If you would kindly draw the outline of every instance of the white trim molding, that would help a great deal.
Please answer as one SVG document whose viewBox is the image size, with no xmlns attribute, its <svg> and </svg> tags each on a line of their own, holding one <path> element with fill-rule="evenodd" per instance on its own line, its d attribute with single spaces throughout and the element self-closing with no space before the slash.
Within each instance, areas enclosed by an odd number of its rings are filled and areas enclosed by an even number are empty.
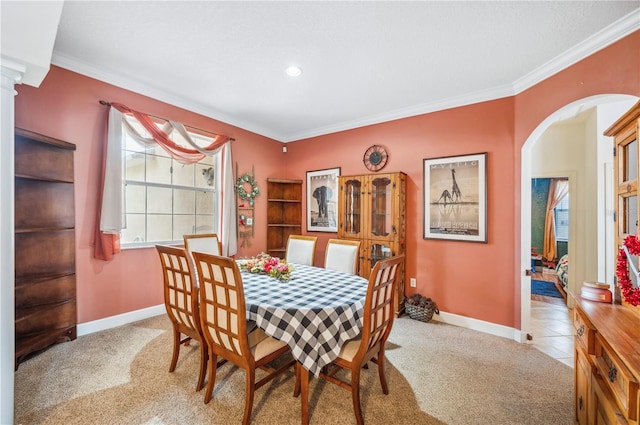
<svg viewBox="0 0 640 425">
<path fill-rule="evenodd" d="M 520 331 L 516 329 L 506 326 L 484 321 L 441 311 L 433 316 L 433 320 L 443 323 L 458 326 L 477 331 L 505 338 L 514 340 L 517 342 L 524 342 L 521 338 Z"/>
<path fill-rule="evenodd" d="M 19 68 L 5 66 L 7 62 L 3 60 L 0 70 L 1 90 L 0 122 L 2 123 L 0 137 L 0 204 L 4 206 L 0 210 L 0 283 L 0 339 L 2 343 L 0 347 L 0 423 L 5 424 L 13 423 L 14 401 L 15 330 L 15 294 L 14 283 L 15 279 L 14 190 L 14 161 L 15 155 L 14 146 L 15 100 L 15 83 L 21 80 L 23 74 Z"/>
<path fill-rule="evenodd" d="M 77 337 L 117 327 L 166 313 L 165 305 L 163 304 L 121 314 L 77 325 Z"/>
</svg>

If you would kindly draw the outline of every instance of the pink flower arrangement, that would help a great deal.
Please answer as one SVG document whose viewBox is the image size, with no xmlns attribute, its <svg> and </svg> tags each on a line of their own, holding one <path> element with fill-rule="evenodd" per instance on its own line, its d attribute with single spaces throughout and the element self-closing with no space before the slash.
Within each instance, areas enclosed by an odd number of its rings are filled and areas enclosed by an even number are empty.
<svg viewBox="0 0 640 425">
<path fill-rule="evenodd" d="M 294 269 L 293 265 L 286 262 L 286 260 L 271 256 L 262 252 L 256 257 L 240 262 L 240 266 L 242 270 L 252 273 L 260 273 L 268 275 L 279 280 L 286 281 L 290 279 L 290 274 Z"/>
</svg>

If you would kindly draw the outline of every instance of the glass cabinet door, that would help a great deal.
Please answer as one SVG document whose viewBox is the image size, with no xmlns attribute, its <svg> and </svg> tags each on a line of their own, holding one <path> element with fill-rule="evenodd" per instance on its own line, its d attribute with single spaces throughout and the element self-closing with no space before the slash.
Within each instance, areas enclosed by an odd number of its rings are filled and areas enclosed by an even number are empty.
<svg viewBox="0 0 640 425">
<path fill-rule="evenodd" d="M 388 239 L 392 232 L 392 206 L 393 202 L 392 189 L 392 180 L 387 176 L 380 176 L 378 177 L 373 177 L 370 182 L 370 190 L 371 192 L 369 210 L 370 212 L 369 231 L 372 238 L 383 238 Z"/>
<path fill-rule="evenodd" d="M 617 145 L 616 150 L 618 153 L 617 175 L 618 211 L 619 218 L 618 223 L 618 230 L 619 244 L 623 243 L 624 238 L 628 235 L 636 235 L 638 231 L 638 198 L 637 194 L 638 170 L 638 143 L 636 137 L 632 137 L 621 140 Z"/>
<path fill-rule="evenodd" d="M 342 198 L 343 197 L 342 203 L 344 206 L 341 219 L 345 236 L 350 236 L 354 237 L 359 236 L 363 229 L 362 222 L 362 194 L 363 184 L 361 180 L 357 179 L 345 180 L 341 193 Z"/>
<path fill-rule="evenodd" d="M 378 261 L 390 258 L 394 255 L 392 248 L 390 244 L 372 243 L 370 246 L 370 258 L 369 256 L 370 262 L 369 269 L 372 269 Z"/>
</svg>

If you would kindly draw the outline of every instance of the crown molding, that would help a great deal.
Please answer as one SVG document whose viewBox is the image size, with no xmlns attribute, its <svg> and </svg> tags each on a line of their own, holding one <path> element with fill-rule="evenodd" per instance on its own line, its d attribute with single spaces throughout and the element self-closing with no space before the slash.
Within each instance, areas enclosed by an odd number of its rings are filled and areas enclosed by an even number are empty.
<svg viewBox="0 0 640 425">
<path fill-rule="evenodd" d="M 516 95 L 542 81 L 632 33 L 640 29 L 640 7 L 582 42 L 511 84 L 506 85 L 461 96 L 449 98 L 434 102 L 401 109 L 356 120 L 343 122 L 335 125 L 317 128 L 304 132 L 287 135 L 283 141 L 288 142 L 305 139 L 322 135 L 375 124 L 473 104 Z"/>
<path fill-rule="evenodd" d="M 513 83 L 514 90 L 516 94 L 521 92 L 550 77 L 561 71 L 632 33 L 640 29 L 640 7 L 622 18 L 553 59 Z"/>
<path fill-rule="evenodd" d="M 77 73 L 157 100 L 213 119 L 281 142 L 281 135 L 275 134 L 272 130 L 258 126 L 254 124 L 228 115 L 221 111 L 207 107 L 190 99 L 170 93 L 160 88 L 148 84 L 133 76 L 96 68 L 86 63 L 54 51 L 51 64 Z"/>
<path fill-rule="evenodd" d="M 13 84 L 17 84 L 21 83 L 27 68 L 23 63 L 16 61 L 3 55 L 0 55 L 0 63 L 1 73 L 3 77 L 7 77 Z"/>
<path fill-rule="evenodd" d="M 473 104 L 497 99 L 514 95 L 511 84 L 495 88 L 479 91 L 472 93 L 399 109 L 354 120 L 347 121 L 330 126 L 322 127 L 303 132 L 286 135 L 283 141 L 288 142 L 300 140 L 318 136 L 352 129 L 416 116 L 444 110 Z"/>
<path fill-rule="evenodd" d="M 628 35 L 640 28 L 640 7 L 622 18 L 521 78 L 510 84 L 472 93 L 408 107 L 332 125 L 295 133 L 281 134 L 269 129 L 227 114 L 219 110 L 213 109 L 187 98 L 177 96 L 157 87 L 152 86 L 133 76 L 96 68 L 74 58 L 66 56 L 54 51 L 52 59 L 52 64 L 81 74 L 155 99 L 243 129 L 283 143 L 292 142 L 328 134 L 439 111 L 516 95 Z"/>
</svg>

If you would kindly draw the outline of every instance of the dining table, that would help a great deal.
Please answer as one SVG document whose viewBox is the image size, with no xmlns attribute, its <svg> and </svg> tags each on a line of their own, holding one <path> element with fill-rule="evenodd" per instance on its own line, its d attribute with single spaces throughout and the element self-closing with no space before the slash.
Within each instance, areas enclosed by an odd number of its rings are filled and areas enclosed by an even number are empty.
<svg viewBox="0 0 640 425">
<path fill-rule="evenodd" d="M 348 341 L 359 336 L 362 328 L 364 306 L 368 283 L 367 279 L 353 274 L 306 265 L 293 263 L 294 269 L 290 274 L 290 279 L 281 281 L 266 274 L 248 272 L 241 269 L 248 320 L 254 321 L 266 334 L 287 344 L 291 349 L 292 356 L 300 365 L 302 424 L 308 424 L 309 418 L 308 412 L 309 380 L 310 376 L 318 376 L 323 368 L 337 358 L 343 345 Z"/>
</svg>

